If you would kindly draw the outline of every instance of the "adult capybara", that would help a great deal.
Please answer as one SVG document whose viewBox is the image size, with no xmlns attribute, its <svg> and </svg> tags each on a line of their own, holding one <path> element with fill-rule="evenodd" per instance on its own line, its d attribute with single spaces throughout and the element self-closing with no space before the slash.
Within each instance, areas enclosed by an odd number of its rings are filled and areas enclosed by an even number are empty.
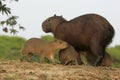
<svg viewBox="0 0 120 80">
<path fill-rule="evenodd" d="M 112 66 L 113 60 L 111 56 L 108 52 L 105 52 L 104 58 L 103 59 L 100 65 L 99 66 L 109 67 Z M 80 52 L 80 54 L 84 55 L 85 58 L 86 56 L 87 62 L 88 65 L 92 65 L 94 62 L 96 58 L 97 57 L 93 54 L 86 54 L 90 52 L 83 52 L 85 53 Z"/>
<path fill-rule="evenodd" d="M 54 41 L 48 42 L 44 40 L 37 38 L 32 38 L 28 40 L 27 40 L 24 45 L 21 53 L 21 57 L 20 60 L 23 61 L 23 55 L 27 53 L 28 55 L 28 61 L 32 55 L 32 54 L 36 54 L 40 55 L 41 59 L 40 57 L 40 62 L 43 62 L 41 61 L 45 58 L 44 57 L 50 58 L 52 61 L 53 63 L 54 61 L 54 54 L 57 50 L 66 48 L 68 46 L 66 42 L 61 40 L 55 39 Z"/>
<path fill-rule="evenodd" d="M 82 63 L 80 59 L 80 56 L 78 52 L 77 54 L 77 52 L 70 44 L 67 48 L 63 49 L 62 48 L 59 52 L 59 60 L 62 64 L 67 65 L 73 65 L 73 64 L 77 65 Z"/>
<path fill-rule="evenodd" d="M 81 16 L 80 16 L 73 19 L 69 21 L 68 21 L 61 16 L 57 16 L 55 15 L 46 19 L 42 24 L 42 28 L 44 32 L 49 33 L 47 32 L 52 32 L 54 34 L 55 38 L 63 40 L 67 42 L 73 46 L 78 52 L 81 51 L 90 51 L 94 54 L 96 55 L 96 59 L 94 63 L 95 66 L 100 65 L 102 60 L 104 57 L 105 53 L 105 49 L 111 42 L 114 35 L 114 30 L 111 24 L 103 17 L 97 14 L 86 14 Z"/>
</svg>

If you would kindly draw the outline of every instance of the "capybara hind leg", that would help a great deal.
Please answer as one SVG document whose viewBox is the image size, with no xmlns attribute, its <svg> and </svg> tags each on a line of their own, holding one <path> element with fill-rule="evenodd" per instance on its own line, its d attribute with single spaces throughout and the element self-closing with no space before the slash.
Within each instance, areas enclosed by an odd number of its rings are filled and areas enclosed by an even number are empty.
<svg viewBox="0 0 120 80">
<path fill-rule="evenodd" d="M 96 60 L 93 65 L 95 66 L 99 66 L 101 64 L 103 57 L 104 52 L 104 48 L 101 46 L 100 45 L 97 41 L 94 40 L 92 43 L 91 48 L 92 53 L 96 55 Z"/>
<path fill-rule="evenodd" d="M 97 50 L 93 50 L 93 52 L 96 56 L 95 62 L 94 62 L 93 66 L 99 66 L 101 63 L 103 58 L 103 54 L 100 50 L 96 51 Z"/>
</svg>

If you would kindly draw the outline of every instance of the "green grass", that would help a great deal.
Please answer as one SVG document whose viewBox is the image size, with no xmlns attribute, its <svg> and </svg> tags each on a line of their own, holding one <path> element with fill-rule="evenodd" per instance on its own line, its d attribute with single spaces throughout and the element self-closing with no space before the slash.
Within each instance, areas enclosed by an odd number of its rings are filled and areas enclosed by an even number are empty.
<svg viewBox="0 0 120 80">
<path fill-rule="evenodd" d="M 11 59 L 16 60 L 18 60 L 19 59 L 21 50 L 23 45 L 26 40 L 26 39 L 21 37 L 15 36 L 9 36 L 1 35 L 0 38 L 0 59 L 8 59 L 13 60 Z M 113 67 L 117 67 L 120 68 L 120 45 L 117 45 L 117 46 L 109 48 L 107 48 L 107 52 L 113 57 L 114 62 Z M 43 36 L 40 38 L 47 41 L 51 41 L 55 39 L 52 37 L 53 36 L 48 35 L 44 36 Z M 39 58 L 40 59 L 38 55 L 34 55 L 31 59 L 32 62 L 37 61 L 35 62 L 39 62 Z M 55 62 L 59 62 L 58 56 L 58 52 L 56 52 L 55 55 Z M 50 62 L 50 60 L 46 58 L 45 57 L 45 62 Z M 24 60 L 26 60 L 26 54 L 24 57 Z"/>
<path fill-rule="evenodd" d="M 18 59 L 22 46 L 26 40 L 24 40 L 26 39 L 21 37 L 15 36 L 7 36 L 4 35 L 0 36 L 0 58 L 7 59 Z"/>
<path fill-rule="evenodd" d="M 111 55 L 113 59 L 113 64 L 114 62 L 113 67 L 117 67 L 120 68 L 120 45 L 117 45 L 117 46 L 110 48 L 107 49 L 107 52 Z"/>
</svg>

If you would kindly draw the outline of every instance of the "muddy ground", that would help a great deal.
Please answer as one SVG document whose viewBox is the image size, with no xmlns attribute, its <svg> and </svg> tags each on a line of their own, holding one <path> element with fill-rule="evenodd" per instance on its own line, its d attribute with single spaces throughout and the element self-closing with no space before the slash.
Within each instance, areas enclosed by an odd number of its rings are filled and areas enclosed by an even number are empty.
<svg viewBox="0 0 120 80">
<path fill-rule="evenodd" d="M 23 62 L 21 63 L 20 61 L 10 60 L 0 60 L 0 80 L 120 80 L 120 69 L 116 68 L 110 68 L 100 67 L 96 67 L 81 65 L 66 66 L 58 64 L 54 64 L 46 63 L 41 64 L 37 62 L 31 62 L 33 63 L 27 62 Z"/>
</svg>

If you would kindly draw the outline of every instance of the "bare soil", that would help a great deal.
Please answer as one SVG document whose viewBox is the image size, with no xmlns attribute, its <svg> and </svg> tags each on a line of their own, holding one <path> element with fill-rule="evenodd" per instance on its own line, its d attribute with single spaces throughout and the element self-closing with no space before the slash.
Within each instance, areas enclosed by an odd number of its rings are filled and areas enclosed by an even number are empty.
<svg viewBox="0 0 120 80">
<path fill-rule="evenodd" d="M 112 68 L 100 67 L 96 67 L 81 65 L 63 66 L 65 65 L 57 64 L 43 63 L 43 64 L 35 62 L 29 63 L 31 62 L 23 62 L 21 63 L 20 61 L 10 60 L 0 60 L 0 80 L 120 80 L 120 69 L 118 68 Z"/>
</svg>

